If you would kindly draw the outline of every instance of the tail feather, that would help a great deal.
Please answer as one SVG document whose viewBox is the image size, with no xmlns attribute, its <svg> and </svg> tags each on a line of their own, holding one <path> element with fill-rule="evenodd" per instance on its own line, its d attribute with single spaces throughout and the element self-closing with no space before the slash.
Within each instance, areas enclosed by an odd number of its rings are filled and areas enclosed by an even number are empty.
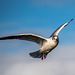
<svg viewBox="0 0 75 75">
<path fill-rule="evenodd" d="M 41 58 L 42 56 L 42 54 L 38 51 L 40 50 L 36 51 L 28 54 L 32 57 L 35 58 Z"/>
</svg>

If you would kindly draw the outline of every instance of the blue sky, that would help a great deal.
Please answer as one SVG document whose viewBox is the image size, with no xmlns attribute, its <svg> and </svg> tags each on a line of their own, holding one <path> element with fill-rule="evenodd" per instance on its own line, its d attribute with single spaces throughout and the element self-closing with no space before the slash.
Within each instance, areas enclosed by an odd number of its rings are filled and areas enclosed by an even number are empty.
<svg viewBox="0 0 75 75">
<path fill-rule="evenodd" d="M 40 64 L 43 63 L 42 66 L 44 69 L 43 65 L 47 65 L 47 66 L 49 69 L 53 68 L 50 73 L 47 70 L 45 71 L 49 73 L 47 75 L 53 74 L 52 75 L 59 74 L 58 75 L 64 74 L 64 75 L 68 74 L 73 75 L 75 75 L 75 72 L 73 71 L 75 68 L 74 68 L 71 66 L 75 66 L 75 65 L 71 65 L 75 63 L 75 49 L 74 44 L 75 46 L 75 1 L 73 0 L 0 0 L 0 37 L 5 36 L 18 34 L 27 33 L 32 33 L 43 36 L 44 37 L 48 38 L 55 29 L 56 29 L 61 25 L 73 18 L 74 18 L 74 19 L 69 25 L 62 29 L 62 30 L 58 36 L 59 36 L 59 42 L 60 42 L 58 46 L 54 51 L 49 54 L 48 58 L 44 61 L 43 62 L 39 59 L 34 59 L 30 57 L 29 57 L 28 53 L 34 51 L 38 50 L 40 47 L 36 44 L 31 42 L 18 40 L 8 40 L 0 41 L 0 60 L 1 64 L 0 65 L 2 65 L 0 69 L 1 69 L 0 71 L 1 75 L 17 75 L 15 74 L 22 75 L 30 75 L 30 73 L 34 70 L 35 70 L 35 72 L 31 74 L 36 75 L 38 75 L 35 73 L 38 73 L 37 69 L 38 65 L 42 65 Z M 23 72 L 22 68 L 24 68 L 24 70 L 26 70 L 26 68 L 23 67 L 26 66 L 27 65 L 31 65 L 27 69 L 27 72 L 22 73 Z M 42 71 L 45 70 L 40 67 L 39 74 L 40 75 L 45 74 L 45 73 L 43 74 Z M 63 71 L 59 73 L 58 73 L 59 71 L 62 67 L 63 64 Z M 19 66 L 19 69 L 17 73 L 17 70 L 17 66 Z M 56 70 L 55 66 L 57 67 L 58 64 L 58 69 Z M 53 70 L 55 70 L 55 74 L 53 72 Z M 50 67 L 48 67 L 48 63 L 50 66 Z M 72 69 L 71 71 L 70 68 L 71 67 L 72 67 Z M 29 70 L 31 72 L 29 73 L 28 73 Z M 51 65 L 55 65 L 54 66 L 51 66 Z M 31 68 L 33 68 L 33 69 L 32 71 Z M 68 59 L 67 60 L 67 61 L 64 60 Z M 9 63 L 11 64 L 6 64 Z M 37 67 L 36 65 L 37 63 Z M 14 68 L 13 66 L 14 64 Z M 21 66 L 21 70 L 20 68 Z M 35 68 L 36 66 L 36 70 Z M 40 71 L 41 69 L 41 73 Z M 33 63 L 30 63 L 31 62 Z M 34 63 L 34 66 L 33 64 Z M 3 66 L 4 65 L 6 66 Z M 33 65 L 33 67 L 32 66 Z"/>
</svg>

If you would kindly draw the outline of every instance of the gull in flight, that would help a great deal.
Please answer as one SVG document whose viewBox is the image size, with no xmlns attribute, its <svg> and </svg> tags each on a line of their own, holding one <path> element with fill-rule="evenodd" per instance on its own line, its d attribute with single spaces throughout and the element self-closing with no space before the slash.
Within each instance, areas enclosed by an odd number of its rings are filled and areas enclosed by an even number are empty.
<svg viewBox="0 0 75 75">
<path fill-rule="evenodd" d="M 1 36 L 0 40 L 15 39 L 25 40 L 34 42 L 38 44 L 38 45 L 42 47 L 38 50 L 34 52 L 29 53 L 30 56 L 34 58 L 41 58 L 42 60 L 46 58 L 48 53 L 50 52 L 58 45 L 59 41 L 58 34 L 62 29 L 64 27 L 68 25 L 73 19 L 72 19 L 66 23 L 62 25 L 53 32 L 52 34 L 49 38 L 45 38 L 38 35 L 32 34 L 22 34 L 10 36 L 2 37 Z"/>
</svg>

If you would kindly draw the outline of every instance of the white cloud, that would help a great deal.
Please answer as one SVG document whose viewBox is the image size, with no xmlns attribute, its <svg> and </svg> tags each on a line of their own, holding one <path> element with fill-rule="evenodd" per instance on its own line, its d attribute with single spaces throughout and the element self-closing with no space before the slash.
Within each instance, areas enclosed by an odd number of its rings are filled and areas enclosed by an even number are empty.
<svg viewBox="0 0 75 75">
<path fill-rule="evenodd" d="M 75 61 L 73 62 L 67 62 L 61 61 L 63 62 L 59 61 L 48 61 L 44 60 L 46 61 L 35 62 L 29 63 L 21 63 L 15 64 L 5 72 L 5 75 L 75 75 L 75 70 L 74 72 L 75 68 Z"/>
</svg>

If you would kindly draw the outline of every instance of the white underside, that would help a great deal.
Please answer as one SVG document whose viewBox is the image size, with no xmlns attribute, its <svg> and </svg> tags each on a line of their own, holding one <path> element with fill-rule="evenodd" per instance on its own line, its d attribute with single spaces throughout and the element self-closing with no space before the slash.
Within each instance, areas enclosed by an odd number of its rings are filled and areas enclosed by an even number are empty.
<svg viewBox="0 0 75 75">
<path fill-rule="evenodd" d="M 48 52 L 56 46 L 58 44 L 53 40 L 51 39 L 53 38 L 51 38 L 47 39 L 47 42 L 41 47 L 40 51 L 41 53 L 45 51 Z"/>
</svg>

